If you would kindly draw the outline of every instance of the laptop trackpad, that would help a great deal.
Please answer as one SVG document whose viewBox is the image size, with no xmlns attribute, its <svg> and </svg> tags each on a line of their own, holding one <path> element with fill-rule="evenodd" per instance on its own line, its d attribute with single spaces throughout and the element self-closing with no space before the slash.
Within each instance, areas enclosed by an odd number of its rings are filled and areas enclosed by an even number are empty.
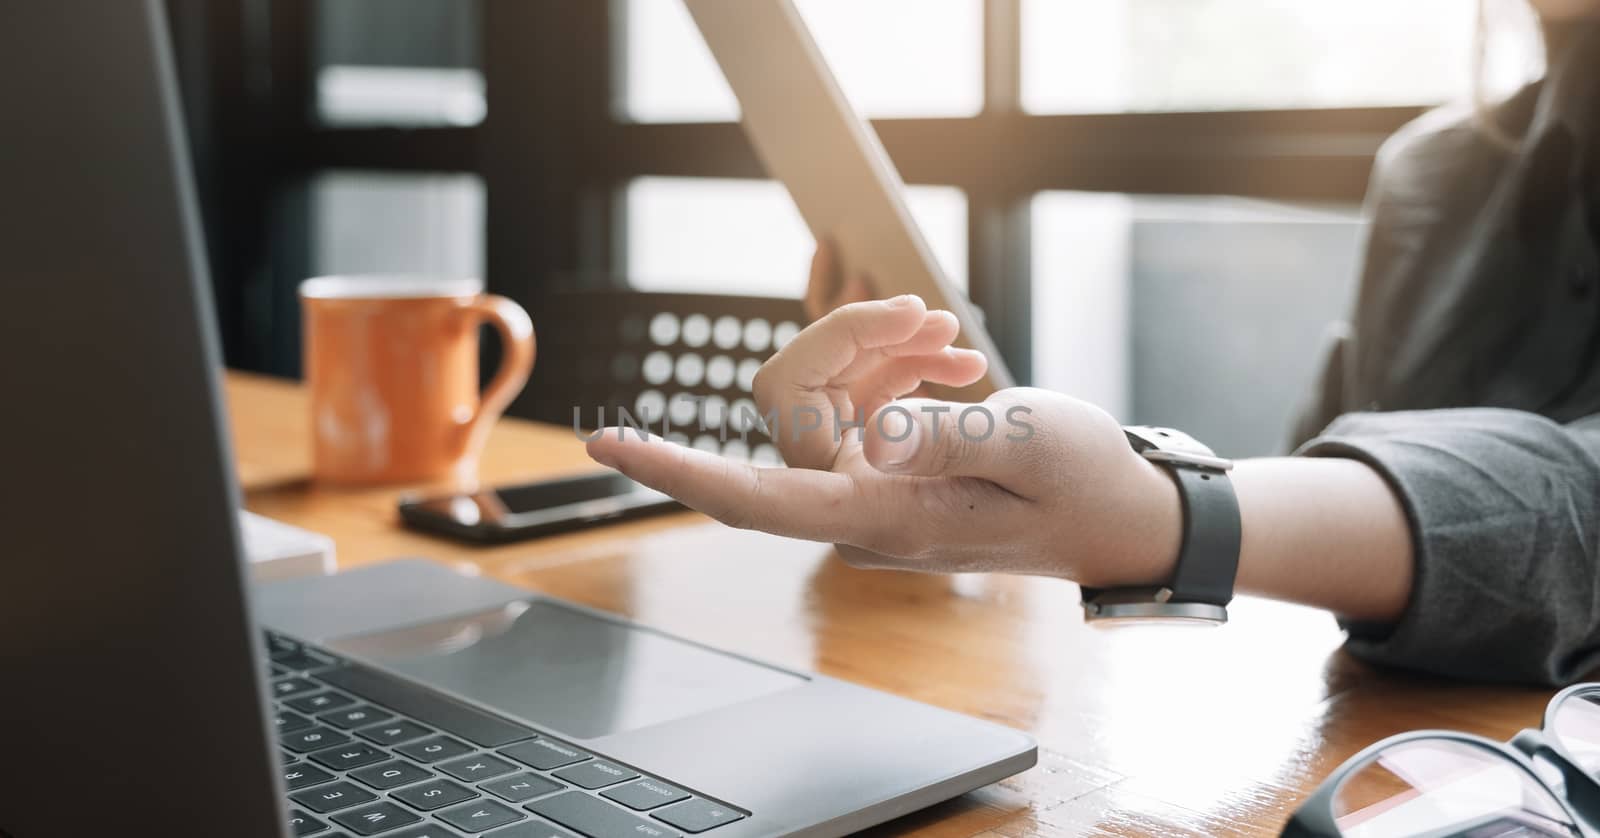
<svg viewBox="0 0 1600 838">
<path fill-rule="evenodd" d="M 688 716 L 806 684 L 807 678 L 717 652 L 647 629 L 613 621 L 552 602 L 537 599 L 516 602 L 478 614 L 331 641 L 323 644 L 336 652 L 406 676 L 497 711 L 576 739 L 594 739 Z"/>
</svg>

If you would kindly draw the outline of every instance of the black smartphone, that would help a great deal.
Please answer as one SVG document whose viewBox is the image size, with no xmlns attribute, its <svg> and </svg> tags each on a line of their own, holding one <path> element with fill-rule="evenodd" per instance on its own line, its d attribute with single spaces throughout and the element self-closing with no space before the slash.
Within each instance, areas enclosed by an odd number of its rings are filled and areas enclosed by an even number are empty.
<svg viewBox="0 0 1600 838">
<path fill-rule="evenodd" d="M 484 490 L 476 493 L 402 499 L 399 509 L 402 520 L 411 527 L 476 543 L 503 543 L 583 528 L 602 523 L 629 520 L 684 509 L 675 500 L 617 473 L 608 472 Z"/>
</svg>

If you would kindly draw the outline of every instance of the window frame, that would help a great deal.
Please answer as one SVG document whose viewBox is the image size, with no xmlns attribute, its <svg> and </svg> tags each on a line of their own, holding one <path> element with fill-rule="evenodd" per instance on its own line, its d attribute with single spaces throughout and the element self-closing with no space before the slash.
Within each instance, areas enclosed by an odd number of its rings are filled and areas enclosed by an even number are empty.
<svg viewBox="0 0 1600 838">
<path fill-rule="evenodd" d="M 604 281 L 620 286 L 625 184 L 639 175 L 758 178 L 766 176 L 738 123 L 633 123 L 619 117 L 624 1 L 564 2 L 478 0 L 488 114 L 482 123 L 471 127 L 339 128 L 315 124 L 311 52 L 314 0 L 235 0 L 240 20 L 265 3 L 272 79 L 270 140 L 278 193 L 273 199 L 291 228 L 289 253 L 273 255 L 280 286 L 304 276 L 305 256 L 291 245 L 304 240 L 305 202 L 292 187 L 329 168 L 477 173 L 487 185 L 486 265 L 490 289 L 523 300 L 536 314 L 540 295 L 563 283 Z M 1021 106 L 1022 0 L 984 0 L 983 110 L 970 117 L 872 120 L 905 183 L 955 186 L 967 194 L 969 293 L 988 319 L 997 344 L 1020 382 L 1031 380 L 1031 200 L 1037 192 L 1053 190 L 1173 195 L 1231 195 L 1266 199 L 1355 203 L 1362 199 L 1377 151 L 1386 137 L 1427 109 L 1413 106 L 1063 115 L 1029 114 Z M 191 0 L 168 0 L 176 6 L 196 6 Z"/>
</svg>

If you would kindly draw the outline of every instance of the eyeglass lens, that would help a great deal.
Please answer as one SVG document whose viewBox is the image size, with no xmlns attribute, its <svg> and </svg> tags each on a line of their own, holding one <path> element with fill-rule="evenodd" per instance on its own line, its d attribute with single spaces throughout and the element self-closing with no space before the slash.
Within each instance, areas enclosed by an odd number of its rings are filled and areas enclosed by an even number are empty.
<svg viewBox="0 0 1600 838">
<path fill-rule="evenodd" d="M 1578 831 L 1554 797 L 1515 762 L 1494 750 L 1452 739 L 1420 739 L 1400 743 L 1375 755 L 1347 777 L 1335 792 L 1334 815 L 1342 835 L 1357 838 L 1490 838 L 1578 836 Z"/>
<path fill-rule="evenodd" d="M 1546 733 L 1558 742 L 1576 763 L 1592 776 L 1600 776 L 1600 688 L 1577 692 L 1566 698 L 1555 708 Z"/>
</svg>

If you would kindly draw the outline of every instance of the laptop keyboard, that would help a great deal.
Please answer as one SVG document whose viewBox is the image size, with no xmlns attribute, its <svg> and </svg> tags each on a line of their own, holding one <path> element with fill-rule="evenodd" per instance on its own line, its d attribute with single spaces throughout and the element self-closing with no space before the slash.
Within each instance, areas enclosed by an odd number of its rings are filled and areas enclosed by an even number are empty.
<svg viewBox="0 0 1600 838">
<path fill-rule="evenodd" d="M 391 838 L 579 838 L 673 838 L 704 833 L 749 816 L 744 812 L 628 766 L 390 676 L 351 663 L 269 631 L 270 683 L 293 834 L 326 838 L 381 835 Z"/>
</svg>

